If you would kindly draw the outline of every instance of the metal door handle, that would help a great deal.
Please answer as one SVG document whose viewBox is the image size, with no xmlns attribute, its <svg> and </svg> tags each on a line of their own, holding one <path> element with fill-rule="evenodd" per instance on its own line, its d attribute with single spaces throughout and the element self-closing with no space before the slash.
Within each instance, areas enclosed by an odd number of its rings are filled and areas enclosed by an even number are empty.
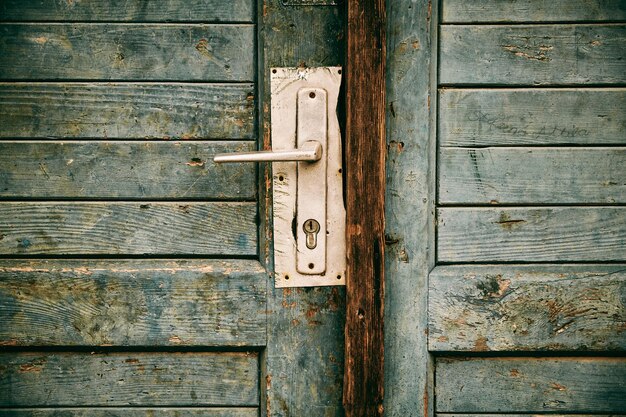
<svg viewBox="0 0 626 417">
<path fill-rule="evenodd" d="M 267 162 L 290 161 L 303 161 L 314 162 L 320 160 L 322 156 L 322 143 L 315 141 L 306 141 L 299 149 L 275 151 L 265 151 L 219 154 L 215 155 L 214 162 L 220 163 L 229 162 Z"/>
</svg>

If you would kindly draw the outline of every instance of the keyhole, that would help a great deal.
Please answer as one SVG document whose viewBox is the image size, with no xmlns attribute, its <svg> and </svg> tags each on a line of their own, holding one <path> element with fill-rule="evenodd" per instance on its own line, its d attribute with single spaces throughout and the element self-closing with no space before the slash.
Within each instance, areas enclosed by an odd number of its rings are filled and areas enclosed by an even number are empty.
<svg viewBox="0 0 626 417">
<path fill-rule="evenodd" d="M 317 235 L 320 229 L 319 222 L 314 219 L 309 219 L 304 222 L 303 226 L 303 230 L 306 235 L 306 245 L 308 249 L 314 249 L 317 245 Z"/>
</svg>

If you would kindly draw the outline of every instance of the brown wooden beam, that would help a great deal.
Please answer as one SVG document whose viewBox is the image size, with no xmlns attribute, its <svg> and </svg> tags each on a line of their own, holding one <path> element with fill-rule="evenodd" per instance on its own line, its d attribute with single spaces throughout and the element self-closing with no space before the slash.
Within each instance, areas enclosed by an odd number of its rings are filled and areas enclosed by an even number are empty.
<svg viewBox="0 0 626 417">
<path fill-rule="evenodd" d="M 347 311 L 345 337 L 344 405 L 347 417 L 370 417 L 383 415 L 383 393 L 384 356 L 383 339 L 384 286 L 384 214 L 386 142 L 385 137 L 385 0 L 347 0 L 347 46 L 345 72 L 346 110 L 345 149 L 347 229 Z"/>
</svg>

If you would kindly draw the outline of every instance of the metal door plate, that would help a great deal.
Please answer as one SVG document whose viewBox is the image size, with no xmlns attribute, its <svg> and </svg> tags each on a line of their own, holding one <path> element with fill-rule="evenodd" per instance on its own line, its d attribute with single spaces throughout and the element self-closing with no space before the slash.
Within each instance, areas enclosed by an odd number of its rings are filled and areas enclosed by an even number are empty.
<svg viewBox="0 0 626 417">
<path fill-rule="evenodd" d="M 319 68 L 271 68 L 271 119 L 272 151 L 294 149 L 304 141 L 316 140 L 323 144 L 322 160 L 313 165 L 307 162 L 273 162 L 273 206 L 275 287 L 300 287 L 345 285 L 346 254 L 345 241 L 345 213 L 342 184 L 342 153 L 340 132 L 336 111 L 341 79 L 341 67 L 323 67 Z M 305 243 L 306 236 L 302 224 L 311 217 L 320 222 L 320 228 L 315 249 L 308 250 Z M 320 114 L 319 105 L 325 102 L 326 111 Z"/>
</svg>

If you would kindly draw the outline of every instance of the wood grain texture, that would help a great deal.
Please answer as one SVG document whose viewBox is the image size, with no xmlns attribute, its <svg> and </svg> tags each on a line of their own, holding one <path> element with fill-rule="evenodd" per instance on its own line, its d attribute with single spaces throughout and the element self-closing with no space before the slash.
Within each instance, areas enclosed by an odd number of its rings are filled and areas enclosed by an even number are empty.
<svg viewBox="0 0 626 417">
<path fill-rule="evenodd" d="M 243 81 L 254 81 L 254 26 L 247 24 L 240 25 L 162 24 L 87 24 L 83 23 L 61 24 L 14 24 L 0 24 L 0 49 L 4 52 L 0 61 L 0 79 L 23 80 L 94 80 L 98 79 L 117 80 Z"/>
<path fill-rule="evenodd" d="M 0 255 L 37 255 L 41 254 L 86 255 L 98 254 L 133 255 L 152 254 L 157 255 L 176 254 L 252 256 L 256 254 L 256 203 L 194 203 L 190 202 L 168 203 L 107 203 L 103 202 L 83 203 L 40 203 L 2 202 L 0 208 Z"/>
<path fill-rule="evenodd" d="M 77 406 L 82 407 L 105 406 L 230 406 L 258 406 L 258 355 L 254 353 L 194 353 L 148 353 L 132 352 L 110 353 L 50 353 L 36 352 L 8 353 L 0 353 L 0 404 L 5 407 L 44 406 Z"/>
<path fill-rule="evenodd" d="M 43 138 L 152 139 L 255 139 L 254 107 L 254 85 L 249 84 L 115 83 L 0 83 L 0 138 Z"/>
<path fill-rule="evenodd" d="M 387 417 L 430 417 L 433 412 L 433 361 L 427 350 L 427 292 L 428 273 L 433 266 L 435 258 L 435 224 L 434 220 L 435 186 L 436 108 L 437 40 L 438 3 L 427 0 L 395 0 L 388 3 L 387 116 L 387 150 L 385 210 L 385 231 L 386 235 L 385 258 L 385 341 L 384 412 Z"/>
<path fill-rule="evenodd" d="M 438 262 L 532 262 L 543 261 L 548 262 L 571 261 L 626 261 L 626 207 L 545 207 L 541 208 L 438 208 Z"/>
<path fill-rule="evenodd" d="M 30 142 L 0 142 L 0 198 L 41 199 L 49 198 L 96 199 L 210 199 L 251 200 L 255 198 L 255 170 L 253 164 L 214 164 L 213 157 L 216 153 L 250 151 L 255 150 L 253 142 L 142 142 Z"/>
<path fill-rule="evenodd" d="M 624 129 L 626 125 L 626 90 L 622 88 L 498 89 L 458 89 L 442 88 L 439 92 L 439 138 L 441 145 L 451 147 L 546 145 L 581 145 L 626 144 Z"/>
<path fill-rule="evenodd" d="M 268 283 L 268 340 L 262 363 L 262 417 L 343 417 L 342 391 L 344 360 L 345 287 L 329 287 L 282 289 L 274 287 L 274 279 L 270 275 Z M 259 5 L 260 21 L 266 29 L 258 32 L 262 47 L 259 53 L 263 62 L 259 67 L 259 95 L 262 99 L 261 116 L 262 148 L 271 149 L 270 90 L 269 82 L 271 67 L 324 66 L 336 66 L 342 63 L 341 39 L 343 39 L 342 24 L 343 15 L 338 6 L 312 7 L 284 6 L 282 0 L 265 0 Z M 273 271 L 271 168 L 271 164 L 261 164 L 260 169 L 260 194 L 261 215 L 260 255 L 268 270 Z"/>
<path fill-rule="evenodd" d="M 507 416 L 514 417 L 529 417 L 533 416 L 538 417 L 613 417 L 622 416 L 625 414 L 565 414 L 561 413 L 553 414 L 554 413 L 546 414 L 539 413 L 527 414 L 483 414 L 461 413 L 438 413 L 434 415 L 437 417 L 482 417 L 480 416 L 488 417 L 503 417 Z"/>
<path fill-rule="evenodd" d="M 429 276 L 429 349 L 433 351 L 580 351 L 626 351 L 626 265 L 558 265 L 502 266 L 491 265 L 487 266 L 439 266 Z"/>
<path fill-rule="evenodd" d="M 180 408 L 116 408 L 112 407 L 102 408 L 76 408 L 67 408 L 7 409 L 0 409 L 0 417 L 257 417 L 259 412 L 258 408 L 251 407 L 241 408 L 192 408 L 188 407 Z"/>
<path fill-rule="evenodd" d="M 345 169 L 347 267 L 346 292 L 345 365 L 343 401 L 347 417 L 383 416 L 384 380 L 384 302 L 385 146 L 385 116 L 386 9 L 385 0 L 354 1 L 347 1 L 347 37 L 345 90 L 346 94 Z"/>
<path fill-rule="evenodd" d="M 561 204 L 565 203 L 582 204 L 626 203 L 626 148 L 575 148 L 441 148 L 439 156 L 439 204 Z"/>
<path fill-rule="evenodd" d="M 131 346 L 261 346 L 266 343 L 265 272 L 256 261 L 181 261 L 135 260 L 130 261 L 48 260 L 25 261 L 1 260 L 0 265 L 0 346 L 87 346 L 100 345 Z"/>
<path fill-rule="evenodd" d="M 626 41 L 626 24 L 609 25 L 527 25 L 505 26 L 470 26 L 460 25 L 442 26 L 440 36 L 440 82 L 444 84 L 476 84 L 491 85 L 498 84 L 517 85 L 610 84 L 626 82 L 626 50 L 622 47 Z"/>
<path fill-rule="evenodd" d="M 4 0 L 0 5 L 0 15 L 2 20 L 15 21 L 90 21 L 156 22 L 174 22 L 178 21 L 191 22 L 226 22 L 230 21 L 239 22 L 254 22 L 254 0 L 196 0 L 192 1 L 176 0 L 162 0 L 158 2 L 147 2 L 138 0 L 128 1 L 124 0 L 94 1 L 66 1 L 60 2 L 52 0 Z"/>
<path fill-rule="evenodd" d="M 586 21 L 613 21 L 626 20 L 626 4 L 621 0 L 498 0 L 486 2 L 482 0 L 444 0 L 442 6 L 442 23 L 504 22 L 557 22 Z"/>
<path fill-rule="evenodd" d="M 475 359 L 463 358 L 437 359 L 437 412 L 534 413 L 556 412 L 561 413 L 619 413 L 626 409 L 626 358 L 568 357 L 570 358 L 505 358 Z"/>
</svg>

